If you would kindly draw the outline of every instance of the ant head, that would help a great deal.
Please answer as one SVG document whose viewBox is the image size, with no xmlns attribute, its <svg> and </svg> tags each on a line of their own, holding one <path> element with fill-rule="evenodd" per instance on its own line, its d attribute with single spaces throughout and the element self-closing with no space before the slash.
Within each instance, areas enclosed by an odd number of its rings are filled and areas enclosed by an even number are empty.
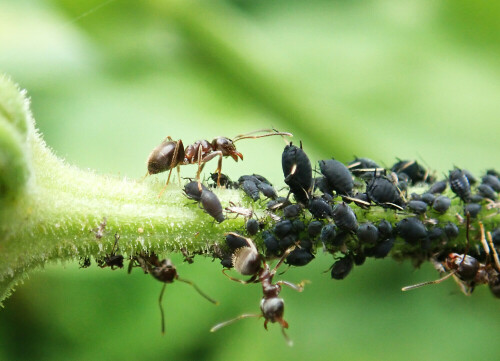
<svg viewBox="0 0 500 361">
<path fill-rule="evenodd" d="M 237 151 L 235 146 L 232 140 L 228 138 L 224 137 L 216 137 L 212 142 L 212 147 L 217 151 L 221 151 L 224 157 L 225 156 L 230 156 L 236 161 L 238 161 L 238 155 L 243 161 L 243 155 L 239 152 Z"/>
<path fill-rule="evenodd" d="M 151 270 L 151 273 L 153 277 L 161 282 L 166 283 L 172 283 L 175 278 L 176 280 L 177 276 L 177 272 L 175 267 L 170 260 L 171 259 L 164 259 L 159 266 L 155 267 Z"/>
<path fill-rule="evenodd" d="M 283 328 L 288 328 L 288 323 L 283 319 L 284 309 L 284 302 L 282 298 L 276 297 L 269 298 L 263 298 L 260 307 L 267 324 L 268 321 L 273 323 L 277 322 L 280 323 Z"/>
<path fill-rule="evenodd" d="M 451 270 L 456 270 L 456 275 L 460 280 L 465 281 L 472 281 L 476 275 L 479 269 L 480 265 L 479 261 L 473 257 L 468 255 L 462 255 L 455 253 L 450 253 L 448 257 L 445 262 L 447 267 Z"/>
<path fill-rule="evenodd" d="M 232 262 L 234 269 L 243 275 L 254 275 L 258 273 L 261 267 L 262 260 L 260 255 L 254 247 L 241 247 L 235 251 L 232 257 Z"/>
</svg>

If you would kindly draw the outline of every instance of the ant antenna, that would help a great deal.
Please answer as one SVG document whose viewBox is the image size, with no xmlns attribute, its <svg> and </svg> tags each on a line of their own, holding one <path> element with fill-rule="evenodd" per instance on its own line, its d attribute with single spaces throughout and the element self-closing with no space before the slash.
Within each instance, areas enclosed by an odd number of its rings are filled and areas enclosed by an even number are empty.
<svg viewBox="0 0 500 361">
<path fill-rule="evenodd" d="M 214 300 L 207 295 L 195 284 L 191 281 L 177 277 L 177 280 L 183 282 L 192 286 L 199 294 L 210 302 L 216 305 L 219 305 L 219 302 L 215 300 Z"/>
<path fill-rule="evenodd" d="M 259 318 L 263 316 L 260 314 L 243 314 L 239 316 L 230 320 L 222 322 L 216 325 L 210 329 L 210 332 L 215 332 L 221 328 L 233 323 L 237 321 L 242 319 L 255 317 Z"/>
<path fill-rule="evenodd" d="M 455 271 L 451 272 L 443 277 L 437 280 L 429 281 L 413 285 L 404 287 L 403 286 L 402 291 L 407 291 L 422 287 L 428 285 L 434 284 L 438 284 L 449 278 L 454 275 L 457 271 L 456 269 Z"/>
<path fill-rule="evenodd" d="M 253 139 L 271 136 L 278 135 L 284 136 L 293 137 L 293 134 L 286 132 L 280 132 L 274 129 L 261 129 L 252 132 L 235 136 L 232 140 L 233 142 L 234 143 L 240 140 L 245 139 Z M 266 134 L 258 135 L 252 135 L 261 132 L 267 132 Z"/>
</svg>

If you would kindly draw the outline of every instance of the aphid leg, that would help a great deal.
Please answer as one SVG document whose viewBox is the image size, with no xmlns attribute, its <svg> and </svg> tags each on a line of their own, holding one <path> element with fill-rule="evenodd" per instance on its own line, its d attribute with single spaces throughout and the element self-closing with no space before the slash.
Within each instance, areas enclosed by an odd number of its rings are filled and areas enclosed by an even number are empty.
<svg viewBox="0 0 500 361">
<path fill-rule="evenodd" d="M 115 233 L 115 240 L 112 250 L 112 254 L 115 254 L 116 251 L 118 251 L 118 242 L 120 238 L 120 235 L 117 233 Z"/>
<path fill-rule="evenodd" d="M 163 336 L 165 333 L 165 325 L 164 312 L 162 304 L 163 295 L 166 287 L 166 283 L 165 282 L 160 293 L 159 300 L 159 305 L 161 316 L 161 330 Z"/>
<path fill-rule="evenodd" d="M 226 326 L 239 320 L 247 318 L 256 317 L 258 317 L 259 318 L 263 316 L 260 314 L 243 314 L 239 316 L 230 320 L 222 322 L 216 325 L 210 329 L 210 332 L 215 332 L 221 328 Z"/>
<path fill-rule="evenodd" d="M 226 271 L 229 269 L 223 269 L 222 272 L 224 275 L 233 281 L 238 282 L 242 284 L 245 284 L 254 283 L 257 278 L 257 275 L 252 276 L 249 280 L 246 281 L 231 277 L 230 275 L 226 274 Z"/>
<path fill-rule="evenodd" d="M 218 301 L 214 300 L 204 293 L 196 284 L 191 281 L 177 277 L 177 280 L 183 282 L 192 286 L 199 294 L 210 302 L 216 305 L 220 304 L 219 303 Z"/>
<path fill-rule="evenodd" d="M 499 257 L 492 239 L 492 236 L 490 232 L 487 232 L 487 237 L 493 257 L 495 263 L 495 267 L 498 272 L 500 272 L 500 262 Z"/>
</svg>

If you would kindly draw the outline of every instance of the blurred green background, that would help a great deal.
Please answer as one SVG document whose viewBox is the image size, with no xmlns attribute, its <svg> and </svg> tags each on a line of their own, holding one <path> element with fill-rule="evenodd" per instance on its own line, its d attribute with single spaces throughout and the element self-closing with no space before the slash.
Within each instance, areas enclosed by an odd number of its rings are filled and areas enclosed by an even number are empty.
<svg viewBox="0 0 500 361">
<path fill-rule="evenodd" d="M 68 162 L 103 173 L 138 178 L 145 174 L 145 160 L 150 150 L 168 135 L 188 143 L 221 135 L 230 136 L 270 126 L 294 133 L 313 161 L 333 156 L 347 162 L 355 155 L 370 157 L 388 166 L 398 157 L 420 159 L 441 176 L 456 164 L 477 173 L 499 165 L 500 103 L 500 5 L 498 1 L 435 0 L 329 1 L 149 1 L 1 0 L 0 5 L 0 71 L 10 74 L 30 94 L 34 116 L 49 145 Z M 438 277 L 429 264 L 415 273 L 410 265 L 388 260 L 369 261 L 340 283 L 322 272 L 332 264 L 331 256 L 318 253 L 317 260 L 304 269 L 291 269 L 282 277 L 290 281 L 312 280 L 301 295 L 285 288 L 286 315 L 295 347 L 288 349 L 276 324 L 265 333 L 261 320 L 245 320 L 212 334 L 207 331 L 212 325 L 245 312 L 257 312 L 262 290 L 257 285 L 245 286 L 231 282 L 220 274 L 220 266 L 209 259 L 198 259 L 190 266 L 174 255 L 181 276 L 195 281 L 222 304 L 216 308 L 183 284 L 168 285 L 165 297 L 167 333 L 161 338 L 157 297 L 162 285 L 137 270 L 130 275 L 95 268 L 80 270 L 77 264 L 51 265 L 33 275 L 8 299 L 0 313 L 0 360 L 87 360 L 91 359 L 250 360 L 328 359 L 342 360 L 444 360 L 467 359 L 498 360 L 499 304 L 483 286 L 470 297 L 464 297 L 452 281 L 403 294 L 400 287 Z M 238 142 L 238 149 L 246 156 L 243 164 L 225 160 L 223 170 L 234 178 L 249 172 L 263 173 L 278 185 L 283 185 L 280 160 L 283 143 L 278 137 Z M 186 167 L 181 174 L 194 175 L 194 168 Z"/>
</svg>

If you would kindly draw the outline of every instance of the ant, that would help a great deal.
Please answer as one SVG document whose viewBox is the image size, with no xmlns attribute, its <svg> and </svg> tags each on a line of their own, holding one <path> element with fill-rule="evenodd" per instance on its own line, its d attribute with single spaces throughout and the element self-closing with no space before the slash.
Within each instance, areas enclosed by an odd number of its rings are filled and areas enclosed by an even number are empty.
<svg viewBox="0 0 500 361">
<path fill-rule="evenodd" d="M 467 246 L 464 254 L 450 253 L 442 263 L 433 260 L 435 267 L 438 271 L 450 271 L 445 276 L 439 279 L 405 287 L 402 288 L 402 291 L 412 290 L 424 286 L 434 284 L 438 284 L 451 277 L 459 284 L 463 293 L 470 296 L 477 284 L 488 284 L 495 297 L 500 297 L 498 286 L 500 275 L 500 261 L 496 250 L 493 243 L 491 233 L 487 232 L 488 243 L 487 243 L 483 224 L 479 222 L 482 246 L 486 254 L 486 259 L 485 263 L 481 263 L 474 257 L 467 255 L 469 244 L 470 213 L 467 213 L 467 225 L 466 232 Z M 490 249 L 493 256 L 493 262 L 491 262 Z"/>
<path fill-rule="evenodd" d="M 220 136 L 215 138 L 210 142 L 206 140 L 199 140 L 192 144 L 184 147 L 182 140 L 175 141 L 169 136 L 162 141 L 150 154 L 147 161 L 148 170 L 145 176 L 160 173 L 169 170 L 169 173 L 166 184 L 160 193 L 160 196 L 169 184 L 170 177 L 174 168 L 177 168 L 178 176 L 180 181 L 179 165 L 198 164 L 198 169 L 196 178 L 199 182 L 201 172 L 205 164 L 212 159 L 218 156 L 219 158 L 218 165 L 216 171 L 217 175 L 217 187 L 220 187 L 222 162 L 223 157 L 231 156 L 237 162 L 239 157 L 243 161 L 243 155 L 237 151 L 234 143 L 243 139 L 253 139 L 270 136 L 279 135 L 292 137 L 292 133 L 282 132 L 272 129 L 264 129 L 236 136 L 232 139 Z M 260 135 L 252 135 L 261 132 L 268 132 Z"/>
<path fill-rule="evenodd" d="M 133 267 L 139 266 L 143 269 L 144 273 L 149 273 L 157 280 L 164 283 L 159 298 L 159 304 L 161 315 L 161 331 L 163 335 L 165 332 L 165 323 L 164 312 L 162 304 L 163 295 L 167 284 L 172 283 L 176 280 L 189 284 L 203 297 L 212 303 L 218 305 L 218 301 L 215 301 L 199 289 L 197 285 L 190 281 L 179 277 L 176 268 L 172 263 L 170 259 L 164 259 L 160 261 L 158 257 L 155 253 L 148 254 L 140 252 L 141 253 L 131 258 L 128 269 L 128 273 L 131 273 Z"/>
<path fill-rule="evenodd" d="M 227 234 L 241 238 L 249 245 L 240 248 L 235 251 L 232 257 L 232 264 L 236 271 L 243 275 L 251 275 L 250 279 L 246 281 L 234 278 L 226 274 L 227 269 L 223 269 L 223 274 L 232 280 L 243 284 L 254 283 L 261 283 L 263 291 L 263 296 L 260 304 L 261 314 L 243 314 L 233 319 L 218 324 L 211 328 L 210 332 L 214 332 L 227 325 L 241 319 L 253 317 L 265 317 L 264 327 L 267 331 L 267 326 L 268 322 L 274 323 L 277 322 L 281 325 L 282 332 L 289 346 L 293 344 L 286 334 L 285 329 L 288 328 L 288 323 L 283 319 L 284 307 L 284 302 L 282 298 L 278 297 L 281 290 L 281 285 L 285 285 L 299 292 L 303 291 L 305 280 L 297 284 L 281 280 L 273 284 L 272 280 L 278 269 L 287 257 L 296 247 L 295 245 L 287 249 L 273 269 L 267 264 L 264 258 L 258 251 L 253 241 L 236 233 L 231 232 Z"/>
<path fill-rule="evenodd" d="M 117 254 L 114 252 L 118 251 L 118 242 L 120 238 L 120 237 L 117 232 L 116 234 L 115 232 L 115 242 L 112 249 L 111 253 L 106 255 L 103 259 L 100 259 L 96 260 L 97 264 L 100 268 L 110 267 L 113 271 L 117 268 L 123 268 L 123 262 L 124 258 L 122 254 Z"/>
</svg>

